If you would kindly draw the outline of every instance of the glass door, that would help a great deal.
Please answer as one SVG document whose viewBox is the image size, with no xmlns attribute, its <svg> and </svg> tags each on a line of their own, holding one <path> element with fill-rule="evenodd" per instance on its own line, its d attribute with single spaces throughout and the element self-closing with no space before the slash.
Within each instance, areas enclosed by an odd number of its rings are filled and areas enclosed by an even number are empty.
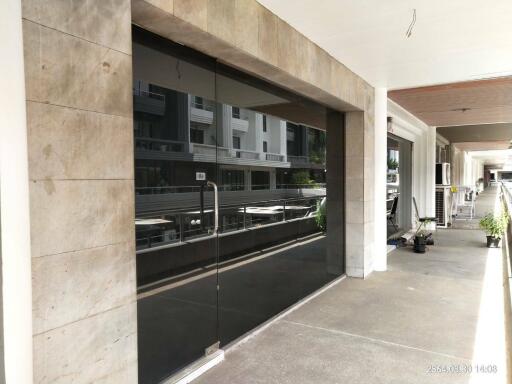
<svg viewBox="0 0 512 384">
<path fill-rule="evenodd" d="M 133 44 L 133 88 L 136 212 L 135 218 L 138 300 L 138 346 L 139 384 L 159 383 L 196 361 L 214 352 L 218 346 L 218 218 L 217 159 L 222 149 L 219 144 L 223 138 L 218 136 L 220 106 L 216 103 L 215 74 L 215 62 L 208 58 L 186 54 L 184 48 L 145 32 L 135 30 Z"/>
<path fill-rule="evenodd" d="M 216 96 L 219 107 L 219 139 L 222 143 L 218 156 L 220 200 L 219 269 L 219 335 L 221 348 L 229 345 L 253 329 L 338 277 L 343 271 L 342 251 L 328 259 L 328 244 L 325 225 L 326 199 L 326 140 L 328 121 L 327 108 L 218 63 L 216 82 Z M 343 123 L 341 117 L 333 129 L 343 131 Z M 340 232 L 334 234 L 338 239 L 344 235 Z M 337 199 L 344 200 L 339 193 Z"/>
</svg>

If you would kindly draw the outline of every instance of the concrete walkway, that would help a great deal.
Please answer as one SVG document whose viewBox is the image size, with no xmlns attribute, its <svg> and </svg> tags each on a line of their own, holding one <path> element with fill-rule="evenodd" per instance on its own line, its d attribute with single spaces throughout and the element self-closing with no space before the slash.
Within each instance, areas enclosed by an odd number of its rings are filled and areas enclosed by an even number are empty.
<svg viewBox="0 0 512 384">
<path fill-rule="evenodd" d="M 227 351 L 225 361 L 196 380 L 196 384 L 236 384 L 365 383 L 505 383 L 505 350 L 501 250 L 485 248 L 485 235 L 480 230 L 438 230 L 435 244 L 423 255 L 413 253 L 410 248 L 399 249 L 389 254 L 389 268 L 388 272 L 374 273 L 366 280 L 348 278 L 273 324 L 251 339 Z M 496 191 L 488 191 L 491 200 Z"/>
</svg>

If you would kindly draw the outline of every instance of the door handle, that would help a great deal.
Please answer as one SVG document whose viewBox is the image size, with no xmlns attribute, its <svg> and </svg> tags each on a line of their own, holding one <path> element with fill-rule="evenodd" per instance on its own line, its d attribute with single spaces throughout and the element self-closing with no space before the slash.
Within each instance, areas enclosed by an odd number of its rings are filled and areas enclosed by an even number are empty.
<svg viewBox="0 0 512 384">
<path fill-rule="evenodd" d="M 219 226 L 219 211 L 218 194 L 218 190 L 217 186 L 214 182 L 210 181 L 207 181 L 207 186 L 209 186 L 213 187 L 214 191 L 214 229 L 212 235 L 217 235 Z"/>
</svg>

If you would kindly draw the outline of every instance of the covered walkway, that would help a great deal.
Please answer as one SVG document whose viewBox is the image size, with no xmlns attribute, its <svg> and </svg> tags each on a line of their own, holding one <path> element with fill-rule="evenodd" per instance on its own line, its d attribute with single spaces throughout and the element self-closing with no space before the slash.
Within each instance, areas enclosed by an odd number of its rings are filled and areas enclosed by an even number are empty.
<svg viewBox="0 0 512 384">
<path fill-rule="evenodd" d="M 398 249 L 389 255 L 389 267 L 386 273 L 374 273 L 366 280 L 347 278 L 291 313 L 278 320 L 254 337 L 228 351 L 224 362 L 194 381 L 199 384 L 234 383 L 409 383 L 504 383 L 506 375 L 501 249 L 486 249 L 484 232 L 471 229 L 451 229 L 437 231 L 435 246 L 431 246 L 425 254 L 414 254 L 410 248 Z M 493 205 L 497 190 L 487 190 L 477 201 L 478 213 Z"/>
</svg>

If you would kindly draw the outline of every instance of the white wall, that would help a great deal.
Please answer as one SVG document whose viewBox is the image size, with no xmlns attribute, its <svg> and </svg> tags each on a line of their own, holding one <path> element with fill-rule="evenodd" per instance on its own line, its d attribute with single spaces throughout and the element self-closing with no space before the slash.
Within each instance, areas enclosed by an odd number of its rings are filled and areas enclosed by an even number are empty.
<svg viewBox="0 0 512 384">
<path fill-rule="evenodd" d="M 1 0 L 0 5 L 0 44 L 2 51 L 0 58 L 0 68 L 2 68 L 0 102 L 0 171 L 1 235 L 3 321 L 5 378 L 7 384 L 32 384 L 32 292 L 31 269 L 29 204 L 28 168 L 25 85 L 22 35 L 21 2 L 17 0 Z"/>
<path fill-rule="evenodd" d="M 478 179 L 484 177 L 484 163 L 481 159 L 473 158 L 470 152 L 464 151 L 458 148 L 456 143 L 451 145 L 452 161 L 452 185 L 474 187 Z"/>
<path fill-rule="evenodd" d="M 392 119 L 392 121 L 390 133 L 413 142 L 412 188 L 412 194 L 415 198 L 418 206 L 420 216 L 435 216 L 435 161 L 436 139 L 436 128 L 429 126 L 392 101 L 388 99 L 388 114 Z M 412 208 L 412 222 L 414 226 L 416 222 L 414 208 Z"/>
</svg>

